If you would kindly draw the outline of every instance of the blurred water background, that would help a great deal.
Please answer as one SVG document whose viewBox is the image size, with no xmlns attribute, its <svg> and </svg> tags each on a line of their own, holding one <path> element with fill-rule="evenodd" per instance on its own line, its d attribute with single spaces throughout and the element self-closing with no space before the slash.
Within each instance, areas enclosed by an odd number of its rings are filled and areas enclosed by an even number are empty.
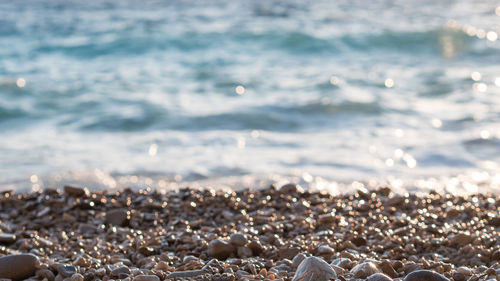
<svg viewBox="0 0 500 281">
<path fill-rule="evenodd" d="M 207 1 L 114 1 L 25 0 L 27 1 L 0 1 L 0 189 L 37 189 L 65 184 L 82 184 L 92 188 L 151 187 L 167 189 L 188 184 L 192 186 L 260 187 L 272 182 L 296 181 L 307 187 L 340 192 L 387 182 L 403 190 L 418 191 L 435 188 L 452 192 L 498 191 L 500 186 L 500 7 L 497 1 L 442 0 L 306 1 L 299 0 Z"/>
</svg>

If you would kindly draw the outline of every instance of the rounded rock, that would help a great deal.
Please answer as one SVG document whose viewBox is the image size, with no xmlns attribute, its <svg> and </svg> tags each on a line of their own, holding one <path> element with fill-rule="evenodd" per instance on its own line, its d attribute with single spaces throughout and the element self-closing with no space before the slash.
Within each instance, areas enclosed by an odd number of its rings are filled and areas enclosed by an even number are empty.
<svg viewBox="0 0 500 281">
<path fill-rule="evenodd" d="M 418 270 L 413 272 L 412 272 L 405 277 L 403 281 L 449 281 L 449 279 L 442 275 L 433 271 L 427 270 Z"/>
<path fill-rule="evenodd" d="M 130 218 L 130 214 L 127 210 L 119 209 L 114 209 L 116 210 L 111 210 L 106 213 L 106 223 L 117 226 L 125 226 L 128 222 Z"/>
<path fill-rule="evenodd" d="M 309 257 L 304 259 L 298 267 L 296 272 L 292 280 L 292 281 L 305 280 L 328 281 L 337 277 L 337 275 L 334 270 L 330 266 L 330 265 L 320 258 L 314 257 Z"/>
<path fill-rule="evenodd" d="M 229 257 L 234 251 L 234 249 L 232 245 L 224 241 L 222 241 L 218 239 L 211 241 L 208 247 L 208 255 L 215 258 L 220 259 L 225 259 Z"/>
<path fill-rule="evenodd" d="M 382 273 L 376 273 L 371 275 L 365 280 L 370 281 L 390 281 L 394 280 L 390 277 Z"/>
<path fill-rule="evenodd" d="M 57 270 L 59 274 L 63 277 L 69 277 L 77 273 L 76 267 L 71 265 L 65 265 L 61 264 L 57 266 Z"/>
<path fill-rule="evenodd" d="M 115 269 L 110 272 L 110 275 L 116 277 L 120 276 L 122 274 L 130 275 L 131 271 L 130 270 L 127 266 L 122 266 Z"/>
<path fill-rule="evenodd" d="M 237 233 L 230 235 L 230 243 L 236 246 L 237 247 L 243 246 L 247 244 L 248 240 L 244 234 Z"/>
<path fill-rule="evenodd" d="M 365 262 L 355 266 L 355 267 L 351 269 L 351 273 L 353 273 L 354 277 L 357 278 L 367 278 L 367 277 L 379 272 L 379 271 L 377 267 L 374 263 L 370 262 Z"/>
<path fill-rule="evenodd" d="M 12 255 L 6 256 L 0 258 L 0 278 L 3 278 L 15 280 L 22 280 L 34 275 L 36 271 L 36 267 L 39 259 L 35 255 L 29 254 L 20 254 L 16 255 Z"/>
</svg>

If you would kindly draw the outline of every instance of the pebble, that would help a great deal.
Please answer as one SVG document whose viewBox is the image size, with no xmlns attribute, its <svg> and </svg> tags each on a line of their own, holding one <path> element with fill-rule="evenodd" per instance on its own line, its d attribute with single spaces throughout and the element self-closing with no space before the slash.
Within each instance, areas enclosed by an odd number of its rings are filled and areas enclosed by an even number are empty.
<svg viewBox="0 0 500 281">
<path fill-rule="evenodd" d="M 229 257 L 234 251 L 234 249 L 232 245 L 224 241 L 222 241 L 218 239 L 214 240 L 213 240 L 209 243 L 208 250 L 208 255 L 215 258 L 220 259 L 225 259 Z"/>
<path fill-rule="evenodd" d="M 455 272 L 452 277 L 453 277 L 453 280 L 456 281 L 464 281 L 469 278 L 467 277 L 463 274 L 458 272 Z"/>
<path fill-rule="evenodd" d="M 395 278 L 398 277 L 398 274 L 394 269 L 390 261 L 384 260 L 379 265 L 379 267 L 383 273 L 391 277 L 391 278 Z"/>
<path fill-rule="evenodd" d="M 252 255 L 252 250 L 249 248 L 245 246 L 241 246 L 243 247 L 238 247 L 237 251 L 238 257 L 242 258 L 251 257 Z"/>
<path fill-rule="evenodd" d="M 471 276 L 472 275 L 472 271 L 468 268 L 463 266 L 459 267 L 455 270 L 455 271 L 459 273 L 463 274 L 467 276 Z"/>
<path fill-rule="evenodd" d="M 334 213 L 330 213 L 328 214 L 324 214 L 319 216 L 318 219 L 318 223 L 321 225 L 335 222 L 335 215 Z"/>
<path fill-rule="evenodd" d="M 139 275 L 134 278 L 133 281 L 160 281 L 160 278 L 158 276 L 154 275 Z"/>
<path fill-rule="evenodd" d="M 16 240 L 16 235 L 7 233 L 0 233 L 0 243 L 5 244 L 10 244 L 15 242 Z"/>
<path fill-rule="evenodd" d="M 328 281 L 337 277 L 335 272 L 323 259 L 315 257 L 309 257 L 304 259 L 298 267 L 292 281 L 303 280 Z"/>
<path fill-rule="evenodd" d="M 58 272 L 63 276 L 61 277 L 69 277 L 76 273 L 77 273 L 76 267 L 71 265 L 67 265 L 61 264 L 56 267 Z"/>
<path fill-rule="evenodd" d="M 51 270 L 47 269 L 40 269 L 36 271 L 36 276 L 41 278 L 44 279 L 44 278 L 50 281 L 53 281 L 55 279 L 55 275 L 54 274 Z"/>
<path fill-rule="evenodd" d="M 230 236 L 230 243 L 237 247 L 246 245 L 248 241 L 248 240 L 244 234 L 235 233 Z"/>
<path fill-rule="evenodd" d="M 374 263 L 370 262 L 364 262 L 362 263 L 357 265 L 349 271 L 353 274 L 355 278 L 366 278 L 369 276 L 379 272 L 379 271 Z"/>
<path fill-rule="evenodd" d="M 318 247 L 318 254 L 321 255 L 331 255 L 335 253 L 334 249 L 328 246 L 323 246 L 325 245 Z"/>
<path fill-rule="evenodd" d="M 420 270 L 412 272 L 405 277 L 403 281 L 449 281 L 449 279 L 442 275 L 433 271 L 427 270 Z"/>
<path fill-rule="evenodd" d="M 366 278 L 367 281 L 391 281 L 394 280 L 390 277 L 382 273 L 375 273 Z"/>
<path fill-rule="evenodd" d="M 123 274 L 130 275 L 131 271 L 130 270 L 127 266 L 123 266 L 116 268 L 111 271 L 110 274 L 111 276 L 116 277 L 117 277 Z"/>
<path fill-rule="evenodd" d="M 20 254 L 16 255 L 11 255 L 5 256 L 0 258 L 0 278 L 3 278 L 15 280 L 22 280 L 34 275 L 36 271 L 36 267 L 39 259 L 35 255 L 29 254 Z"/>
<path fill-rule="evenodd" d="M 293 258 L 292 263 L 292 267 L 297 268 L 306 257 L 307 259 L 307 255 L 304 253 L 300 253 L 298 254 Z"/>
<path fill-rule="evenodd" d="M 84 281 L 84 279 L 83 275 L 82 275 L 78 273 L 74 274 L 73 274 L 70 279 L 72 281 Z"/>
<path fill-rule="evenodd" d="M 123 226 L 127 224 L 130 217 L 129 212 L 125 210 L 121 209 L 113 209 L 115 210 L 111 210 L 106 213 L 106 223 L 117 226 Z"/>
<path fill-rule="evenodd" d="M 80 197 L 84 196 L 88 194 L 88 190 L 86 188 L 82 188 L 70 186 L 64 186 L 64 191 L 67 195 L 75 197 Z"/>
<path fill-rule="evenodd" d="M 344 269 L 350 269 L 352 267 L 352 263 L 351 259 L 347 258 L 337 258 L 330 263 L 333 265 L 338 266 Z"/>
<path fill-rule="evenodd" d="M 293 259 L 296 255 L 300 253 L 301 249 L 297 247 L 283 247 L 278 250 L 278 254 L 280 259 L 289 259 L 289 260 Z"/>
<path fill-rule="evenodd" d="M 470 234 L 463 233 L 459 233 L 457 234 L 451 238 L 451 244 L 457 246 L 464 246 L 468 244 L 472 241 L 472 238 Z"/>
</svg>

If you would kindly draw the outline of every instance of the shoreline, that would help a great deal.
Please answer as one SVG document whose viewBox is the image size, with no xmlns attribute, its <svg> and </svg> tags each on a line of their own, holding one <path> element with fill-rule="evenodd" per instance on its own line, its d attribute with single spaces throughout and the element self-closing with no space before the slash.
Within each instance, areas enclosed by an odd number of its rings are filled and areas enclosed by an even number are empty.
<svg viewBox="0 0 500 281">
<path fill-rule="evenodd" d="M 353 194 L 333 195 L 323 192 L 302 191 L 295 184 L 288 184 L 278 189 L 273 186 L 260 190 L 218 191 L 186 188 L 162 193 L 150 190 L 133 191 L 129 189 L 110 192 L 103 190 L 92 192 L 82 188 L 68 186 L 61 190 L 47 189 L 43 191 L 18 194 L 11 192 L 0 193 L 0 257 L 0 278 L 44 280 L 211 280 L 308 280 L 316 265 L 305 262 L 309 256 L 319 257 L 329 264 L 329 278 L 336 280 L 366 279 L 371 280 L 433 280 L 500 280 L 500 194 L 477 194 L 464 197 L 430 192 L 426 195 L 400 195 L 392 192 L 388 186 L 374 190 L 360 189 Z"/>
</svg>

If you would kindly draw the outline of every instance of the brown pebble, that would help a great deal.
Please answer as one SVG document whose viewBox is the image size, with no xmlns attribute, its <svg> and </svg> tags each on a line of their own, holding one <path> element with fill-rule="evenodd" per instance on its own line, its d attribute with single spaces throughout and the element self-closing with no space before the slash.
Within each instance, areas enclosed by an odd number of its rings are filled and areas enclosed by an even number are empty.
<svg viewBox="0 0 500 281">
<path fill-rule="evenodd" d="M 160 281 L 160 278 L 158 276 L 154 275 L 139 275 L 134 278 L 133 281 Z"/>
<path fill-rule="evenodd" d="M 88 190 L 85 188 L 76 187 L 70 186 L 64 186 L 64 191 L 67 195 L 75 197 L 80 197 L 84 196 L 88 194 Z"/>
<path fill-rule="evenodd" d="M 255 241 L 251 241 L 247 246 L 252 250 L 253 254 L 253 255 L 258 256 L 264 249 L 262 245 L 259 242 Z"/>
<path fill-rule="evenodd" d="M 225 259 L 229 257 L 233 252 L 234 250 L 233 246 L 226 242 L 218 239 L 211 241 L 208 247 L 208 255 L 215 258 L 220 259 Z"/>
<path fill-rule="evenodd" d="M 398 274 L 394 269 L 390 261 L 384 260 L 386 261 L 382 261 L 379 265 L 379 267 L 383 273 L 391 277 L 392 278 L 397 278 L 398 276 Z"/>
<path fill-rule="evenodd" d="M 111 210 L 106 213 L 106 223 L 117 226 L 123 226 L 127 225 L 130 218 L 130 214 L 127 210 L 119 209 L 113 209 L 115 210 Z"/>
<path fill-rule="evenodd" d="M 76 268 L 75 266 L 69 265 L 68 265 L 61 264 L 56 267 L 57 269 L 57 270 L 62 277 L 69 277 L 76 273 L 77 273 Z"/>
<path fill-rule="evenodd" d="M 289 259 L 289 260 L 293 259 L 296 255 L 300 253 L 300 248 L 294 247 L 289 247 L 291 248 L 285 247 L 278 250 L 278 254 L 281 260 L 282 259 Z"/>
<path fill-rule="evenodd" d="M 452 237 L 450 243 L 455 246 L 464 246 L 468 244 L 472 241 L 472 238 L 470 234 L 463 233 L 459 233 Z"/>
<path fill-rule="evenodd" d="M 428 270 L 419 270 L 411 273 L 406 276 L 403 281 L 449 281 L 449 279 L 442 275 L 438 273 Z"/>
<path fill-rule="evenodd" d="M 453 280 L 456 281 L 464 281 L 468 278 L 463 274 L 458 272 L 455 272 L 452 277 L 453 277 Z"/>
<path fill-rule="evenodd" d="M 17 255 L 13 255 L 5 256 L 0 258 L 0 278 L 5 278 L 15 280 L 22 280 L 34 275 L 36 270 L 36 266 L 38 263 L 38 259 L 35 255 L 29 254 L 19 254 Z"/>
<path fill-rule="evenodd" d="M 245 246 L 241 246 L 243 247 L 238 247 L 237 251 L 238 257 L 242 258 L 251 257 L 252 255 L 252 250 L 249 248 Z"/>
<path fill-rule="evenodd" d="M 55 279 L 55 275 L 54 274 L 51 270 L 47 269 L 40 269 L 36 271 L 36 276 L 41 278 L 44 279 L 44 278 L 50 281 L 53 281 Z"/>
</svg>

